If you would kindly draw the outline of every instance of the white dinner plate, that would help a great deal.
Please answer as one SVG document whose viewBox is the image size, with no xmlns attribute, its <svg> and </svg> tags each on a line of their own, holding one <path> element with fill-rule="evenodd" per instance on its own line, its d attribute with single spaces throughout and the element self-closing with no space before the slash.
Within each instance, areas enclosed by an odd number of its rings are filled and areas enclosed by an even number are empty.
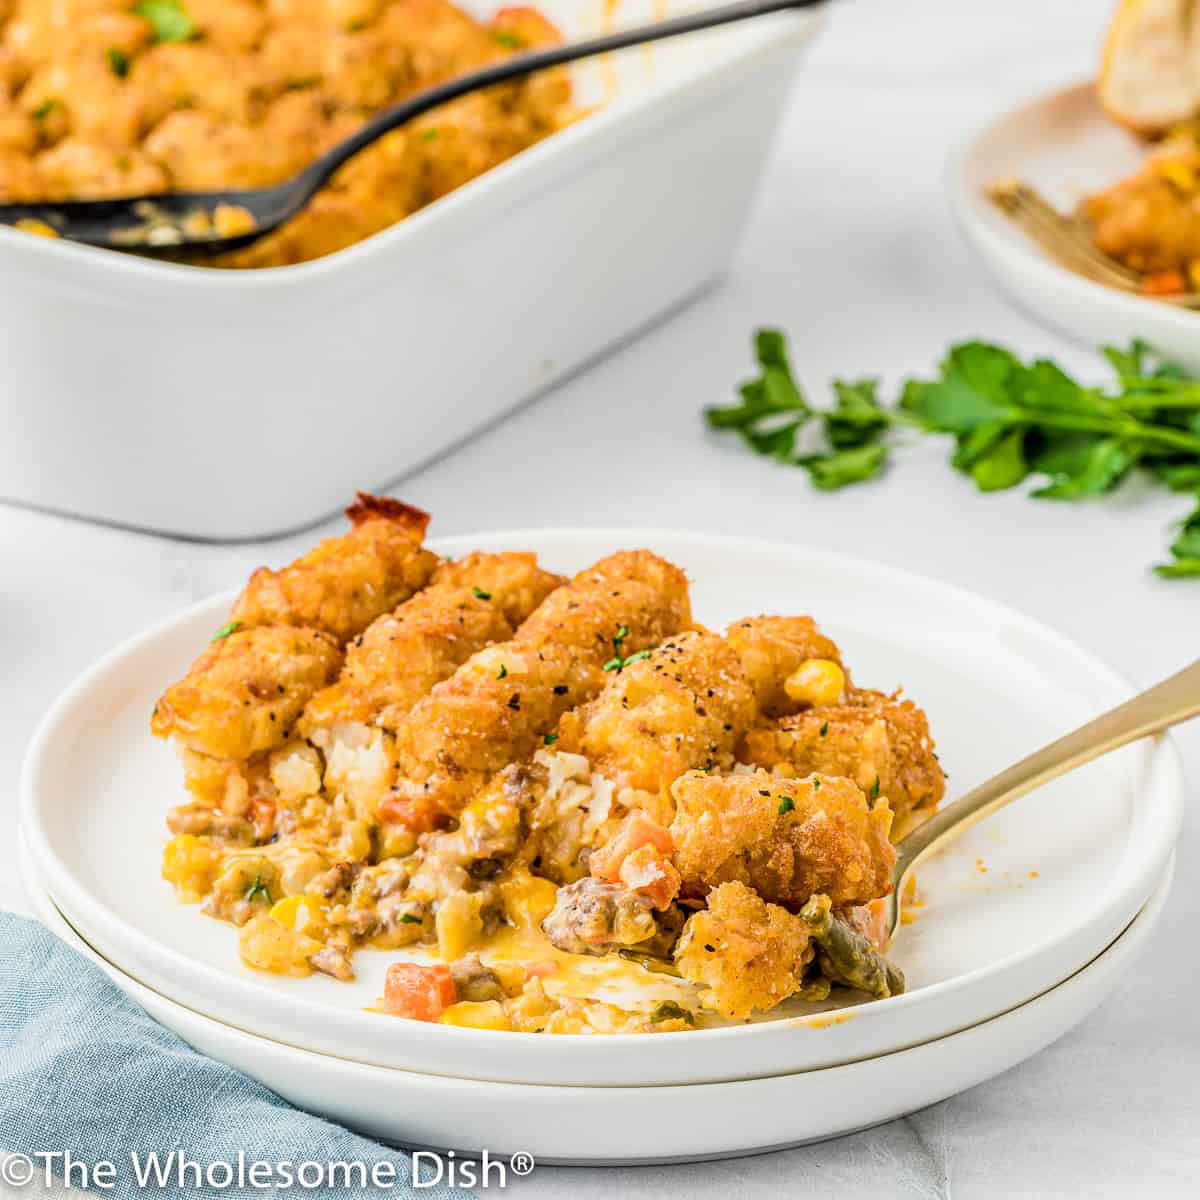
<svg viewBox="0 0 1200 1200">
<path fill-rule="evenodd" d="M 1091 82 L 1047 94 L 997 119 L 952 159 L 949 181 L 950 203 L 966 236 L 1001 286 L 1036 318 L 1093 347 L 1109 344 L 1124 345 L 1135 337 L 1144 339 L 1166 358 L 1193 370 L 1200 370 L 1200 315 L 1095 283 L 1060 266 L 994 208 L 984 195 L 984 187 L 1000 179 L 1017 178 L 1036 186 L 1063 211 L 1072 211 L 1087 193 L 1098 191 L 1135 172 L 1145 158 L 1146 145 L 1106 116 L 1096 102 Z"/>
<path fill-rule="evenodd" d="M 255 972 L 238 961 L 235 930 L 177 902 L 159 875 L 165 811 L 185 797 L 174 753 L 150 737 L 147 725 L 155 699 L 226 619 L 229 596 L 205 602 L 125 644 L 83 675 L 50 710 L 30 746 L 23 775 L 22 820 L 39 878 L 68 919 L 104 956 L 135 978 L 200 1013 L 290 1045 L 375 1065 L 468 1078 L 539 1084 L 664 1085 L 733 1080 L 829 1067 L 920 1044 L 1003 1013 L 1065 980 L 1108 946 L 1143 905 L 1164 872 L 1181 820 L 1181 789 L 1177 756 L 1165 739 L 1128 748 L 1027 797 L 968 834 L 920 873 L 925 904 L 916 922 L 903 928 L 894 952 L 910 983 L 906 995 L 856 1006 L 837 1016 L 791 1014 L 761 1023 L 657 1036 L 548 1036 L 467 1029 L 408 1021 L 368 1011 L 382 993 L 385 968 L 403 952 L 362 950 L 351 985 L 321 975 L 298 980 Z M 555 570 L 574 571 L 620 546 L 648 545 L 689 570 L 697 619 L 716 627 L 750 612 L 813 612 L 838 641 L 861 684 L 885 688 L 902 684 L 928 711 L 953 795 L 1129 695 L 1130 689 L 1112 671 L 1053 631 L 997 604 L 937 582 L 831 553 L 756 541 L 636 530 L 501 533 L 442 541 L 437 548 L 456 556 L 474 548 L 532 548 Z"/>
<path fill-rule="evenodd" d="M 539 1163 L 626 1163 L 724 1158 L 834 1137 L 905 1115 L 991 1078 L 1047 1046 L 1087 1016 L 1127 974 L 1155 926 L 1169 893 L 1173 861 L 1146 906 L 1109 948 L 1071 978 L 1032 1001 L 970 1029 L 910 1049 L 845 1066 L 738 1082 L 643 1088 L 558 1087 L 483 1082 L 369 1066 L 293 1048 L 240 1031 L 189 1010 L 138 983 L 96 954 L 59 914 L 46 892 L 25 872 L 26 887 L 40 917 L 59 937 L 97 963 L 127 995 L 195 1048 L 258 1079 L 293 1104 L 386 1142 L 509 1157 L 525 1152 Z"/>
</svg>

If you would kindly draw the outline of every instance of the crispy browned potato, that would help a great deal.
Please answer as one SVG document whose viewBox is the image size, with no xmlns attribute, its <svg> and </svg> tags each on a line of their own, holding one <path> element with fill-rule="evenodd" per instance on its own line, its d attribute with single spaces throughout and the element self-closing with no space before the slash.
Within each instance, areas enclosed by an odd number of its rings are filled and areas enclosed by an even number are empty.
<svg viewBox="0 0 1200 1200">
<path fill-rule="evenodd" d="M 586 755 L 593 767 L 619 786 L 666 794 L 673 781 L 690 768 L 729 766 L 740 734 L 756 717 L 754 696 L 737 655 L 722 637 L 709 633 L 689 632 L 669 639 L 646 657 L 611 673 L 610 681 L 594 700 L 564 715 L 559 726 L 558 749 Z"/>
<path fill-rule="evenodd" d="M 824 893 L 838 906 L 863 903 L 888 893 L 895 852 L 888 838 L 892 815 L 885 801 L 871 807 L 861 789 L 850 779 L 814 774 L 805 779 L 779 779 L 762 770 L 749 774 L 714 776 L 693 772 L 681 777 L 672 787 L 677 812 L 670 831 L 675 845 L 675 861 L 683 880 L 681 895 L 704 896 L 711 887 L 730 881 L 746 883 L 767 900 L 798 910 L 813 894 Z"/>
<path fill-rule="evenodd" d="M 648 551 L 620 551 L 579 574 L 567 585 L 552 592 L 510 640 L 477 652 L 413 708 L 396 729 L 396 750 L 403 782 L 397 786 L 395 799 L 401 806 L 385 801 L 384 818 L 403 819 L 403 804 L 417 804 L 454 814 L 502 767 L 529 756 L 565 712 L 595 695 L 608 678 L 602 665 L 613 657 L 616 637 L 624 657 L 648 649 L 692 623 L 685 573 Z"/>
<path fill-rule="evenodd" d="M 766 903 L 750 888 L 739 882 L 726 882 L 709 892 L 707 908 L 689 917 L 673 955 L 682 977 L 703 986 L 700 1003 L 729 1019 L 745 1019 L 755 1010 L 768 1011 L 796 992 L 813 954 L 808 928 L 802 920 L 778 905 Z"/>
<path fill-rule="evenodd" d="M 305 710 L 299 730 L 306 737 L 313 729 L 340 721 L 368 722 L 392 730 L 413 705 L 476 651 L 492 643 L 510 638 L 516 629 L 553 589 L 563 584 L 563 578 L 540 568 L 533 553 L 514 552 L 495 554 L 476 553 L 438 568 L 430 585 L 386 615 L 378 618 L 347 647 L 345 668 L 334 684 L 316 695 Z"/>
<path fill-rule="evenodd" d="M 820 633 L 813 618 L 806 616 L 761 616 L 736 621 L 727 628 L 725 637 L 738 656 L 753 687 L 759 709 L 765 716 L 778 716 L 796 711 L 800 704 L 788 695 L 784 683 L 807 660 L 824 660 L 841 665 L 841 655 L 835 643 Z"/>
<path fill-rule="evenodd" d="M 323 541 L 291 564 L 277 572 L 265 567 L 256 571 L 232 608 L 231 619 L 243 626 L 290 625 L 322 630 L 344 644 L 382 614 L 390 611 L 426 585 L 438 564 L 437 556 L 422 546 L 429 514 L 397 501 L 359 493 L 358 500 L 345 511 L 353 526 L 346 534 Z"/>
<path fill-rule="evenodd" d="M 772 726 L 751 731 L 744 740 L 743 757 L 756 765 L 800 777 L 816 772 L 850 778 L 868 795 L 886 799 L 900 827 L 915 810 L 933 810 L 945 794 L 945 777 L 938 760 L 925 713 L 910 701 L 897 699 L 879 692 L 862 689 L 851 691 L 845 704 L 815 708 L 784 718 Z"/>
<path fill-rule="evenodd" d="M 291 727 L 311 697 L 335 678 L 342 663 L 342 653 L 332 636 L 316 630 L 277 625 L 244 628 L 210 644 L 183 679 L 168 688 L 155 707 L 150 728 L 156 736 L 174 738 L 191 750 L 214 758 L 240 760 L 283 744 Z"/>
</svg>

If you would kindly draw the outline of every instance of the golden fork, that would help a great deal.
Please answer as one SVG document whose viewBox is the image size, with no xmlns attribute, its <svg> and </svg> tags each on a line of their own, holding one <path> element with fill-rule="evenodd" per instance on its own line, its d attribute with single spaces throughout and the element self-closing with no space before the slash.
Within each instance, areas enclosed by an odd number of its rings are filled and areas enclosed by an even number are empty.
<svg viewBox="0 0 1200 1200">
<path fill-rule="evenodd" d="M 1143 276 L 1119 262 L 1096 247 L 1086 226 L 1082 221 L 1062 213 L 1029 184 L 1016 180 L 1002 180 L 988 186 L 984 193 L 994 206 L 1061 265 L 1096 282 L 1127 292 L 1183 308 L 1200 308 L 1200 292 L 1163 295 L 1147 295 L 1142 289 Z"/>
<path fill-rule="evenodd" d="M 892 875 L 892 890 L 888 897 L 888 935 L 890 940 L 899 926 L 903 889 L 916 866 L 971 826 L 1034 789 L 1115 749 L 1200 715 L 1200 659 L 1182 671 L 1014 764 L 936 813 L 899 843 Z"/>
</svg>

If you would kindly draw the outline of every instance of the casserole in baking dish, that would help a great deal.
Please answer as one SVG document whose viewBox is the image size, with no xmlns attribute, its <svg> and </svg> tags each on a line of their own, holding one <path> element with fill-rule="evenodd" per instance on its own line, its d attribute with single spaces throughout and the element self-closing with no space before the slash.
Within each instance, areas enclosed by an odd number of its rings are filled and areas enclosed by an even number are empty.
<svg viewBox="0 0 1200 1200">
<path fill-rule="evenodd" d="M 359 482 L 382 485 L 579 367 L 711 283 L 725 265 L 754 190 L 800 49 L 816 27 L 811 15 L 788 13 L 614 58 L 572 74 L 576 100 L 600 108 L 375 236 L 313 262 L 254 271 L 222 271 L 151 261 L 0 229 L 0 349 L 7 371 L 3 416 L 8 435 L 0 446 L 0 498 L 183 536 L 243 539 L 280 533 L 323 517 Z M 565 0 L 539 6 L 570 38 L 596 29 L 602 15 Z M 659 15 L 647 4 L 621 4 L 618 18 L 631 23 Z"/>
</svg>

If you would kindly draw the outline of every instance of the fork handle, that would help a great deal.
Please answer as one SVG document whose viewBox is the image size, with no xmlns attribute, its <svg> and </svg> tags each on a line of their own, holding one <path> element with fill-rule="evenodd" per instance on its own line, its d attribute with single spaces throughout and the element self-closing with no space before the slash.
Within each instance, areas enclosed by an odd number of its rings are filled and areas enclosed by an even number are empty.
<svg viewBox="0 0 1200 1200">
<path fill-rule="evenodd" d="M 916 864 L 982 819 L 1038 787 L 1113 750 L 1200 715 L 1200 660 L 1183 670 L 1002 771 L 935 814 L 899 843 L 893 877 L 899 885 Z"/>
</svg>

